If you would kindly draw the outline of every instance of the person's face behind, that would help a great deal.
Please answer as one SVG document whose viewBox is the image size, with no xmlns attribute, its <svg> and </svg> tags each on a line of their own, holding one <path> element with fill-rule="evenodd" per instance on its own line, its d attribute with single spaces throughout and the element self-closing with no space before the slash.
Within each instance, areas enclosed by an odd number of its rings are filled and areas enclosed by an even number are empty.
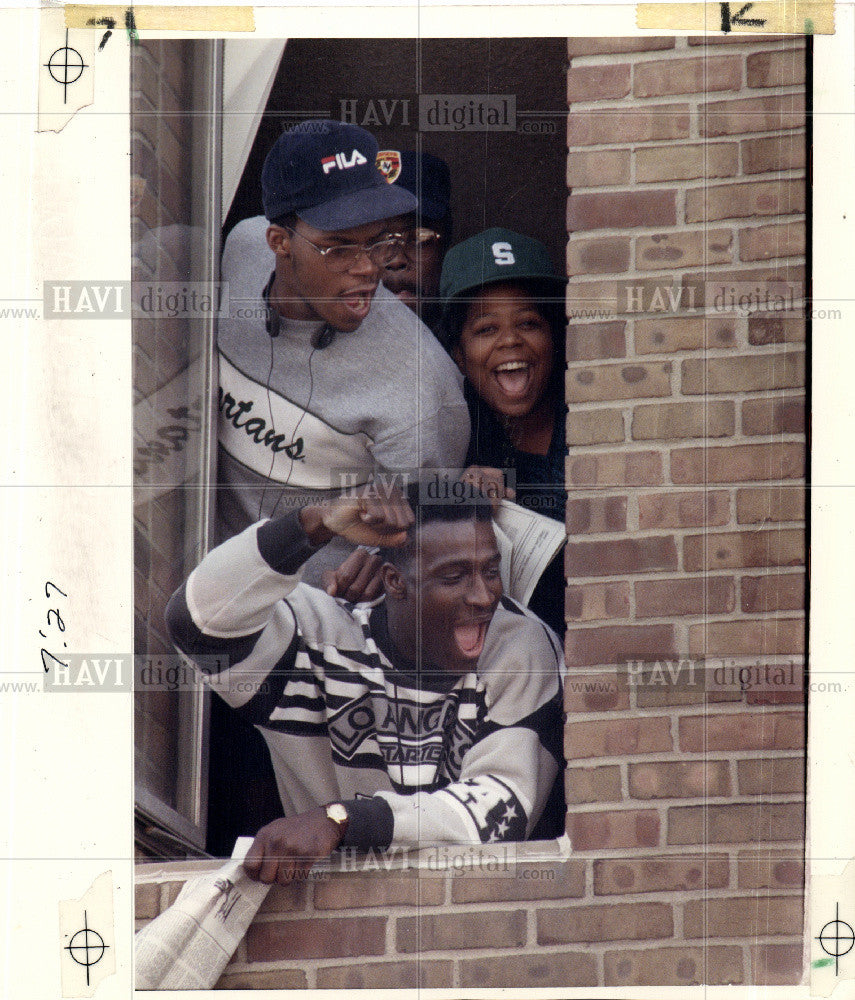
<svg viewBox="0 0 855 1000">
<path fill-rule="evenodd" d="M 455 361 L 481 397 L 497 414 L 509 417 L 525 416 L 545 402 L 553 367 L 553 341 L 549 323 L 539 310 L 536 303 L 522 287 L 512 284 L 487 285 L 469 304 L 459 340 L 453 351 Z"/>
<path fill-rule="evenodd" d="M 382 269 L 381 279 L 386 288 L 414 311 L 418 311 L 420 299 L 436 299 L 438 295 L 440 278 L 444 253 L 444 239 L 440 236 L 421 245 L 417 251 L 411 254 L 402 250 Z M 415 215 L 401 218 L 396 221 L 399 227 L 395 231 L 403 233 L 414 230 L 417 224 Z M 431 225 L 425 221 L 422 227 L 435 231 Z"/>
<path fill-rule="evenodd" d="M 386 579 L 387 599 L 397 606 L 390 608 L 390 630 L 394 622 L 397 631 L 391 635 L 402 652 L 421 665 L 454 673 L 464 673 L 474 669 L 483 648 L 488 626 L 503 592 L 499 569 L 500 557 L 491 523 L 472 519 L 452 522 L 429 522 L 420 528 L 416 550 L 412 557 L 400 570 L 391 566 L 393 580 Z"/>
<path fill-rule="evenodd" d="M 379 268 L 362 252 L 345 271 L 335 268 L 309 244 L 307 240 L 321 249 L 344 244 L 370 245 L 384 238 L 390 230 L 388 219 L 338 231 L 319 230 L 300 219 L 294 227 L 297 236 L 277 227 L 272 227 L 273 239 L 271 246 L 283 263 L 284 288 L 287 298 L 284 313 L 293 319 L 324 320 L 338 331 L 353 332 L 368 314 L 379 280 Z"/>
</svg>

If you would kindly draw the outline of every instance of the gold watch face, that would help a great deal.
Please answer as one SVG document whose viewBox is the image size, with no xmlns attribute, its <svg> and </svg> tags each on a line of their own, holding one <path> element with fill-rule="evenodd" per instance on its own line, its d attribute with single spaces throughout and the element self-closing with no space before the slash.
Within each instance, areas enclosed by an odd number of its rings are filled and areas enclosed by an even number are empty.
<svg viewBox="0 0 855 1000">
<path fill-rule="evenodd" d="M 326 816 L 338 824 L 343 824 L 347 822 L 348 818 L 347 810 L 343 804 L 339 803 L 332 803 L 326 807 Z"/>
</svg>

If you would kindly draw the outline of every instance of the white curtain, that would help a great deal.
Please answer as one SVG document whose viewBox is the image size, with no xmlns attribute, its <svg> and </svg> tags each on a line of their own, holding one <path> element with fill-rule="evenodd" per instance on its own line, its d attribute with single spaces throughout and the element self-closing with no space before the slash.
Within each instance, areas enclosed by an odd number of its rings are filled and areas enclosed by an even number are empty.
<svg viewBox="0 0 855 1000">
<path fill-rule="evenodd" d="M 286 44 L 284 39 L 272 40 L 226 40 L 224 44 L 223 97 L 222 214 L 225 219 L 235 194 L 271 90 L 275 74 Z"/>
</svg>

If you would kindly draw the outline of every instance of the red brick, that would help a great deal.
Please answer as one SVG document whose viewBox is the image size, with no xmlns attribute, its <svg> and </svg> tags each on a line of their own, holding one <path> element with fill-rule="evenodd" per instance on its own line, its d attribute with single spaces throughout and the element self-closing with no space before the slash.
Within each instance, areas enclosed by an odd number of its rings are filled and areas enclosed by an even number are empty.
<svg viewBox="0 0 855 1000">
<path fill-rule="evenodd" d="M 805 341 L 806 332 L 804 319 L 800 317 L 783 317 L 779 315 L 768 316 L 757 315 L 749 317 L 748 323 L 749 337 L 749 344 L 763 346 L 770 344 L 801 342 Z"/>
<path fill-rule="evenodd" d="M 700 491 L 695 490 L 675 493 L 661 493 L 645 494 L 638 497 L 639 529 L 661 528 L 719 526 L 727 524 L 730 518 L 730 505 L 729 492 L 722 490 Z"/>
<path fill-rule="evenodd" d="M 805 447 L 799 443 L 774 443 L 752 445 L 731 445 L 719 447 L 701 447 L 674 449 L 671 453 L 671 475 L 674 484 L 691 483 L 729 483 L 770 479 L 801 479 L 805 472 Z"/>
<path fill-rule="evenodd" d="M 141 883 L 135 884 L 135 918 L 140 919 L 152 919 L 160 914 L 160 883 Z"/>
<path fill-rule="evenodd" d="M 791 316 L 796 315 L 799 307 L 795 304 L 805 295 L 805 268 L 803 264 L 791 261 L 772 263 L 760 267 L 744 265 L 738 270 L 684 274 L 681 280 L 683 299 L 693 304 L 701 304 L 715 311 L 736 316 L 740 311 L 757 307 L 784 310 Z"/>
<path fill-rule="evenodd" d="M 673 625 L 605 625 L 600 627 L 583 628 L 569 627 L 566 639 L 566 663 L 572 667 L 619 664 L 624 664 L 630 661 L 650 662 L 676 658 Z"/>
<path fill-rule="evenodd" d="M 577 37 L 568 38 L 568 54 L 570 58 L 581 56 L 620 53 L 641 52 L 671 49 L 675 48 L 675 38 L 670 36 L 656 37 L 651 36 L 639 37 L 635 36 L 625 37 Z"/>
<path fill-rule="evenodd" d="M 578 67 L 572 66 L 567 73 L 567 99 L 569 103 L 589 101 L 599 101 L 624 97 L 630 93 L 630 66 L 627 62 L 620 64 L 604 64 Z"/>
<path fill-rule="evenodd" d="M 616 150 L 596 150 L 572 151 L 568 153 L 567 164 L 567 184 L 569 188 L 594 186 L 595 187 L 622 185 L 628 184 L 630 180 L 630 153 L 628 149 Z"/>
<path fill-rule="evenodd" d="M 691 856 L 665 856 L 657 858 L 620 858 L 595 860 L 593 864 L 594 895 L 602 895 L 682 891 L 699 891 L 726 887 L 729 883 L 729 862 L 726 854 L 708 855 L 702 854 Z"/>
<path fill-rule="evenodd" d="M 750 950 L 752 966 L 751 982 L 758 986 L 771 985 L 796 985 L 802 981 L 804 948 L 801 942 L 787 944 L 776 944 L 770 943 L 753 945 Z"/>
<path fill-rule="evenodd" d="M 585 274 L 604 273 L 615 274 L 629 270 L 631 252 L 630 237 L 607 237 L 587 239 L 570 239 L 567 250 L 567 273 L 572 276 Z"/>
<path fill-rule="evenodd" d="M 801 610 L 805 607 L 806 583 L 804 574 L 772 574 L 767 576 L 749 577 L 744 575 L 741 586 L 741 610 L 748 613 L 765 612 L 784 610 Z"/>
<path fill-rule="evenodd" d="M 761 804 L 746 804 L 676 807 L 668 809 L 668 845 L 697 844 L 756 843 L 764 846 L 769 842 L 802 841 L 804 836 L 804 806 L 799 803 L 765 803 Z"/>
<path fill-rule="evenodd" d="M 630 606 L 630 585 L 625 580 L 613 583 L 590 583 L 575 585 L 568 585 L 565 590 L 565 606 L 566 618 L 571 621 L 590 621 L 614 618 L 628 618 Z"/>
<path fill-rule="evenodd" d="M 677 59 L 662 61 L 639 62 L 635 67 L 633 90 L 635 97 L 645 97 L 692 93 L 703 93 L 739 89 L 741 84 L 741 58 L 736 56 L 723 56 L 707 58 Z"/>
<path fill-rule="evenodd" d="M 802 901 L 800 896 L 789 896 L 777 897 L 752 895 L 747 897 L 707 899 L 687 902 L 684 909 L 684 930 L 687 938 L 733 937 L 754 938 L 785 934 L 801 935 L 802 931 Z"/>
<path fill-rule="evenodd" d="M 795 485 L 739 489 L 737 493 L 737 519 L 740 524 L 804 520 L 805 514 L 806 490 L 804 486 Z"/>
<path fill-rule="evenodd" d="M 733 610 L 735 605 L 735 584 L 731 577 L 707 577 L 703 579 L 674 578 L 665 580 L 635 582 L 636 617 L 641 618 L 692 615 L 726 614 Z"/>
<path fill-rule="evenodd" d="M 620 802 L 622 798 L 620 768 L 616 765 L 597 767 L 584 766 L 580 767 L 567 767 L 564 774 L 565 782 L 565 795 L 568 805 L 607 802 Z"/>
<path fill-rule="evenodd" d="M 574 534 L 624 531 L 626 527 L 627 498 L 623 496 L 616 497 L 603 497 L 572 499 L 568 500 L 566 521 L 568 532 Z"/>
<path fill-rule="evenodd" d="M 789 566 L 805 564 L 805 540 L 803 531 L 794 529 L 776 529 L 768 531 L 750 531 L 731 533 L 713 533 L 686 537 L 683 542 L 684 568 L 689 572 L 733 568 Z"/>
<path fill-rule="evenodd" d="M 592 365 L 567 371 L 567 403 L 667 396 L 671 394 L 671 362 L 643 362 L 631 364 L 610 364 Z"/>
<path fill-rule="evenodd" d="M 739 794 L 765 796 L 777 794 L 800 793 L 804 791 L 805 777 L 805 762 L 803 757 L 777 757 L 739 761 L 737 766 Z"/>
<path fill-rule="evenodd" d="M 316 882 L 314 890 L 314 904 L 316 909 L 352 909 L 362 907 L 409 905 L 427 906 L 441 904 L 444 900 L 444 885 L 441 879 L 433 878 L 423 879 L 408 873 L 402 875 L 386 872 L 381 879 L 372 871 L 348 876 L 333 875 L 329 880 Z"/>
<path fill-rule="evenodd" d="M 452 903 L 459 904 L 523 901 L 547 898 L 554 899 L 582 897 L 585 890 L 585 865 L 582 861 L 562 862 L 532 862 L 518 860 L 519 870 L 506 878 L 491 876 L 483 877 L 467 872 L 465 876 L 452 878 Z"/>
<path fill-rule="evenodd" d="M 625 321 L 616 321 L 607 323 L 573 324 L 569 329 L 567 339 L 567 362 L 572 362 L 626 357 Z"/>
<path fill-rule="evenodd" d="M 758 712 L 684 717 L 679 720 L 680 751 L 702 753 L 726 751 L 769 750 L 802 750 L 804 746 L 804 719 L 801 712 L 774 712 L 762 710 Z"/>
<path fill-rule="evenodd" d="M 782 661 L 753 666 L 741 665 L 737 671 L 734 665 L 724 677 L 724 684 L 713 684 L 720 689 L 731 690 L 736 686 L 746 691 L 746 701 L 749 706 L 772 705 L 804 705 L 804 668 L 800 657 Z M 713 670 L 714 683 L 717 676 L 721 676 L 721 671 Z"/>
<path fill-rule="evenodd" d="M 805 622 L 801 619 L 774 619 L 732 621 L 728 622 L 711 622 L 689 626 L 689 647 L 691 655 L 710 657 L 770 656 L 792 654 L 802 654 L 805 650 Z"/>
<path fill-rule="evenodd" d="M 798 179 L 768 181 L 756 181 L 708 186 L 687 191 L 685 209 L 686 222 L 693 223 L 759 216 L 775 216 L 801 213 L 805 211 L 805 182 Z M 650 225 L 659 224 L 651 221 Z"/>
<path fill-rule="evenodd" d="M 729 437 L 733 435 L 735 427 L 735 409 L 732 401 L 717 401 L 662 403 L 636 406 L 633 411 L 631 431 L 633 440 L 640 440 Z"/>
<path fill-rule="evenodd" d="M 636 269 L 643 270 L 672 269 L 683 267 L 731 263 L 733 255 L 733 235 L 730 229 L 717 229 L 674 233 L 659 233 L 636 237 Z"/>
<path fill-rule="evenodd" d="M 738 143 L 671 144 L 664 146 L 640 147 L 635 150 L 636 182 L 650 182 L 691 179 L 702 179 L 734 176 L 738 169 Z"/>
<path fill-rule="evenodd" d="M 762 391 L 803 386 L 805 382 L 805 357 L 802 351 L 786 351 L 777 353 L 684 360 L 682 364 L 682 392 L 686 394 L 705 394 L 723 392 L 734 393 L 739 392 Z"/>
<path fill-rule="evenodd" d="M 453 981 L 453 964 L 449 961 L 402 961 L 398 962 L 383 962 L 341 966 L 331 966 L 319 968 L 316 973 L 318 988 L 351 990 L 358 989 L 410 989 L 451 988 Z"/>
<path fill-rule="evenodd" d="M 233 972 L 228 965 L 225 971 L 216 984 L 215 989 L 220 990 L 271 990 L 306 989 L 308 985 L 305 971 L 292 968 L 278 968 L 261 971 L 251 971 Z"/>
<path fill-rule="evenodd" d="M 806 52 L 802 50 L 791 50 L 776 50 L 765 52 L 756 52 L 749 55 L 746 61 L 747 67 L 747 86 L 753 88 L 772 87 L 776 88 L 796 86 L 805 83 L 806 65 Z"/>
<path fill-rule="evenodd" d="M 676 221 L 675 190 L 644 190 L 635 192 L 571 193 L 568 199 L 567 221 L 568 231 L 604 229 L 627 229 L 643 226 L 674 225 Z M 631 119 L 639 116 L 633 114 L 626 117 Z"/>
<path fill-rule="evenodd" d="M 734 318 L 719 316 L 697 317 L 675 317 L 648 319 L 639 319 L 635 321 L 635 351 L 640 354 L 657 353 L 671 353 L 676 351 L 734 347 L 736 342 L 735 333 L 736 322 Z"/>
<path fill-rule="evenodd" d="M 726 702 L 741 702 L 743 697 L 740 689 L 733 690 L 708 683 L 709 669 L 693 660 L 682 659 L 677 661 L 666 661 L 654 664 L 648 669 L 638 670 L 638 665 L 634 664 L 630 682 L 636 687 L 636 703 L 639 708 L 661 708 L 665 706 L 674 706 Z"/>
<path fill-rule="evenodd" d="M 650 940 L 673 937 L 673 919 L 671 906 L 661 903 L 638 903 L 603 904 L 552 909 L 542 909 L 537 912 L 537 944 L 542 945 L 559 944 L 575 942 L 596 943 L 619 940 Z"/>
<path fill-rule="evenodd" d="M 250 962 L 273 961 L 287 959 L 353 957 L 384 954 L 385 949 L 386 917 L 332 918 L 325 915 L 317 919 L 299 919 L 258 922 L 251 925 L 246 936 L 247 957 Z"/>
<path fill-rule="evenodd" d="M 718 797 L 730 794 L 730 784 L 727 761 L 661 761 L 629 764 L 629 789 L 631 798 L 640 799 Z"/>
<path fill-rule="evenodd" d="M 804 851 L 778 851 L 764 851 L 759 854 L 752 852 L 741 852 L 738 859 L 738 884 L 740 889 L 802 889 L 805 881 Z"/>
<path fill-rule="evenodd" d="M 478 911 L 467 910 L 459 913 L 427 914 L 397 918 L 396 929 L 397 951 L 405 953 L 418 953 L 435 950 L 455 950 L 473 948 L 521 947 L 526 941 L 526 914 L 524 910 Z"/>
<path fill-rule="evenodd" d="M 614 283 L 614 297 L 611 303 L 616 312 L 627 313 L 637 316 L 644 313 L 654 315 L 673 314 L 682 309 L 696 310 L 701 298 L 693 299 L 691 292 L 683 287 L 685 278 L 681 279 L 672 269 L 670 274 L 667 270 L 654 276 L 621 278 Z"/>
<path fill-rule="evenodd" d="M 701 135 L 711 137 L 744 133 L 797 129 L 805 126 L 805 96 L 803 92 L 792 94 L 744 98 L 740 99 L 705 103 L 699 110 L 699 126 Z"/>
<path fill-rule="evenodd" d="M 565 711 L 570 714 L 604 711 L 625 710 L 629 708 L 629 695 L 627 677 L 623 672 L 608 672 L 588 673 L 576 672 L 565 680 L 564 693 Z"/>
<path fill-rule="evenodd" d="M 785 433 L 805 434 L 805 401 L 803 397 L 787 397 L 778 399 L 769 398 L 748 400 L 742 403 L 742 430 L 745 435 L 776 435 Z"/>
<path fill-rule="evenodd" d="M 669 717 L 642 717 L 638 718 L 623 718 L 589 722 L 571 722 L 565 729 L 564 747 L 567 760 L 598 757 L 664 752 L 672 750 L 672 741 Z"/>
<path fill-rule="evenodd" d="M 625 440 L 624 424 L 622 411 L 617 409 L 606 409 L 602 410 L 577 410 L 568 415 L 566 423 L 566 435 L 568 445 L 575 446 L 619 442 Z"/>
<path fill-rule="evenodd" d="M 675 570 L 677 566 L 677 552 L 673 536 L 653 536 L 641 538 L 628 537 L 613 541 L 598 541 L 568 542 L 565 551 L 565 564 L 568 577 L 610 576 L 664 570 Z"/>
<path fill-rule="evenodd" d="M 697 947 L 624 949 L 620 951 L 606 951 L 604 959 L 605 985 L 634 987 L 643 986 L 681 986 L 738 984 L 743 982 L 742 949 L 734 946 L 706 947 Z"/>
<path fill-rule="evenodd" d="M 259 908 L 259 912 L 264 913 L 281 912 L 279 913 L 300 911 L 306 908 L 308 897 L 307 886 L 305 882 L 299 882 L 295 881 L 285 886 L 279 885 L 273 885 Z"/>
<path fill-rule="evenodd" d="M 557 953 L 533 953 L 466 960 L 459 962 L 461 988 L 530 989 L 546 987 L 593 987 L 597 985 L 596 958 L 590 953 L 561 951 Z"/>
<path fill-rule="evenodd" d="M 632 452 L 588 453 L 577 457 L 571 453 L 567 461 L 567 481 L 575 487 L 607 487 L 619 489 L 634 486 L 648 486 L 657 485 L 662 482 L 662 455 L 657 451 L 634 451 Z"/>
<path fill-rule="evenodd" d="M 741 141 L 743 172 L 748 175 L 774 171 L 805 168 L 806 162 L 806 134 L 802 131 L 792 131 L 785 135 L 749 139 Z"/>
<path fill-rule="evenodd" d="M 739 234 L 740 260 L 749 261 L 800 256 L 805 255 L 806 243 L 806 225 L 803 221 L 742 229 Z"/>
</svg>

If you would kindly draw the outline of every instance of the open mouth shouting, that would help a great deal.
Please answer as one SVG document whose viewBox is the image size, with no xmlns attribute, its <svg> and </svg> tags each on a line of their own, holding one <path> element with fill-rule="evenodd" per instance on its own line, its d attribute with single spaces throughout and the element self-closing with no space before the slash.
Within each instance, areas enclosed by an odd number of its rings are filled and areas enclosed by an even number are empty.
<svg viewBox="0 0 855 1000">
<path fill-rule="evenodd" d="M 532 381 L 533 366 L 530 362 L 521 359 L 504 362 L 493 369 L 493 376 L 497 383 L 500 390 L 509 400 L 516 401 L 523 399 L 527 394 Z"/>
<path fill-rule="evenodd" d="M 490 622 L 490 618 L 484 618 L 457 625 L 454 629 L 454 639 L 461 656 L 468 660 L 477 660 L 482 652 L 488 627 Z"/>
<path fill-rule="evenodd" d="M 349 315 L 356 321 L 361 322 L 367 315 L 370 309 L 376 286 L 365 286 L 355 289 L 349 290 L 339 296 Z"/>
</svg>

